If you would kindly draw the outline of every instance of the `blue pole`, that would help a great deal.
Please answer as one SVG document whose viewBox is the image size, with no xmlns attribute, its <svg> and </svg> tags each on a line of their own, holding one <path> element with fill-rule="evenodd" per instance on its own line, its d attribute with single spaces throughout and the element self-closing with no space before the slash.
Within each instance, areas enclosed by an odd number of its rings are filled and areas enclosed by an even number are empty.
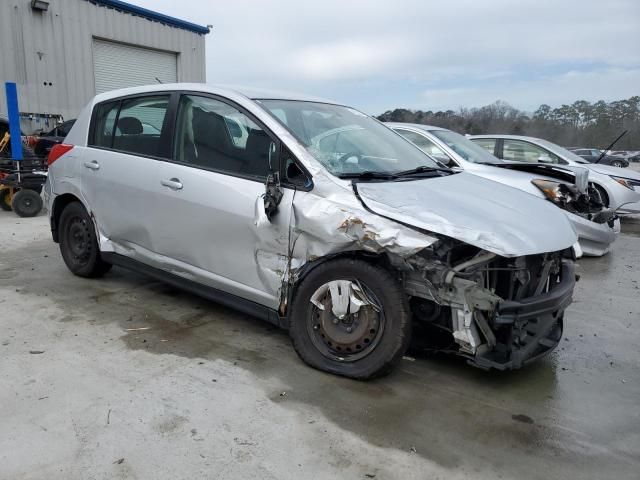
<svg viewBox="0 0 640 480">
<path fill-rule="evenodd" d="M 5 82 L 5 87 L 7 103 L 9 126 L 9 130 L 11 141 L 11 153 L 14 161 L 19 161 L 23 159 L 23 155 L 21 134 L 19 114 L 17 90 L 16 82 Z"/>
</svg>

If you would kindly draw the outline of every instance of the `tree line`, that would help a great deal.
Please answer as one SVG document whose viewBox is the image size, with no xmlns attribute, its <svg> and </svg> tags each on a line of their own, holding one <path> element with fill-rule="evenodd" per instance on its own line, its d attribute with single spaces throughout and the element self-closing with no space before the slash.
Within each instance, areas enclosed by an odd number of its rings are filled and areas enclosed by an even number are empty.
<svg viewBox="0 0 640 480">
<path fill-rule="evenodd" d="M 640 96 L 634 96 L 628 99 L 606 102 L 601 100 L 593 103 L 583 100 L 577 101 L 570 105 L 563 105 L 556 108 L 543 104 L 531 114 L 515 108 L 502 100 L 479 108 L 462 108 L 458 110 L 432 111 L 401 109 L 389 110 L 376 118 L 382 121 L 407 122 L 425 124 L 447 128 L 461 133 L 474 134 L 509 134 L 533 136 L 546 139 L 563 146 L 605 148 L 625 130 L 629 132 L 615 145 L 614 150 L 640 150 Z"/>
</svg>

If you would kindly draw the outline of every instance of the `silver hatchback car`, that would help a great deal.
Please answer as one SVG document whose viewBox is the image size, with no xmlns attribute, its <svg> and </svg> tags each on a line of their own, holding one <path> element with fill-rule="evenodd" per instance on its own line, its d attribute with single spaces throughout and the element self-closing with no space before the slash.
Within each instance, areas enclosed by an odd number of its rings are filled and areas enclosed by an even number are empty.
<svg viewBox="0 0 640 480">
<path fill-rule="evenodd" d="M 240 91 L 194 84 L 173 84 L 132 88 L 97 95 L 83 111 L 63 144 L 53 147 L 45 193 L 53 236 L 69 269 L 78 276 L 98 277 L 115 265 L 131 268 L 287 328 L 298 353 L 312 367 L 354 378 L 369 378 L 389 372 L 407 350 L 413 329 L 447 331 L 446 351 L 453 350 L 481 368 L 515 369 L 555 348 L 561 337 L 565 308 L 570 304 L 575 281 L 573 247 L 578 237 L 563 212 L 551 204 L 505 185 L 444 167 L 381 123 L 354 109 L 328 101 L 277 93 Z M 358 135 L 326 134 L 357 128 Z"/>
</svg>

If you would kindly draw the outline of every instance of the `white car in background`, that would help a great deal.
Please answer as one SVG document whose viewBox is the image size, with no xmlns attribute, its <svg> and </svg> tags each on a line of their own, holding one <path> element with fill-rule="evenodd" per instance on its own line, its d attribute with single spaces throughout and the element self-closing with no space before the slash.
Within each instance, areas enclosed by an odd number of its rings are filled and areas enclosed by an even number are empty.
<svg viewBox="0 0 640 480">
<path fill-rule="evenodd" d="M 565 211 L 578 235 L 580 247 L 584 255 L 599 256 L 606 254 L 620 232 L 619 222 L 611 210 L 603 207 L 599 201 L 588 202 L 575 191 L 570 193 L 565 185 L 580 184 L 580 176 L 587 177 L 588 170 L 582 167 L 565 169 L 547 165 L 528 165 L 502 161 L 491 155 L 484 149 L 457 133 L 443 128 L 419 124 L 397 123 L 385 123 L 392 129 L 416 145 L 428 154 L 446 165 L 498 182 L 508 185 L 552 202 Z M 598 193 L 592 191 L 592 196 L 599 197 Z"/>
<path fill-rule="evenodd" d="M 490 135 L 477 135 L 467 137 L 472 141 L 481 146 L 497 158 L 509 161 L 532 162 L 572 166 L 583 166 L 589 168 L 591 173 L 589 177 L 601 194 L 603 203 L 620 214 L 640 214 L 640 174 L 630 169 L 623 169 L 607 165 L 591 163 L 570 151 L 544 139 L 526 136 L 492 134 Z"/>
</svg>

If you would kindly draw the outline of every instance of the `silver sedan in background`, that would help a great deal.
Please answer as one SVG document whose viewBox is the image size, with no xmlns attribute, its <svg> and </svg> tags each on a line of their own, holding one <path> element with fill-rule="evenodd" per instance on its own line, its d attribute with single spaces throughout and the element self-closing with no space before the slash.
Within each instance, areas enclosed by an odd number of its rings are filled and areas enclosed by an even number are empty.
<svg viewBox="0 0 640 480">
<path fill-rule="evenodd" d="M 470 140 L 486 149 L 490 153 L 501 159 L 511 161 L 587 167 L 590 171 L 590 179 L 599 190 L 604 204 L 614 210 L 620 215 L 640 213 L 640 173 L 631 170 L 598 163 L 591 163 L 572 152 L 558 145 L 543 139 L 526 136 L 492 134 L 484 135 L 468 136 Z"/>
<path fill-rule="evenodd" d="M 611 210 L 603 207 L 599 201 L 588 201 L 573 192 L 574 200 L 569 200 L 564 195 L 572 195 L 559 185 L 574 182 L 573 176 L 586 172 L 583 167 L 566 169 L 543 165 L 523 165 L 503 161 L 490 154 L 484 149 L 457 133 L 443 128 L 419 124 L 395 123 L 386 123 L 394 130 L 415 144 L 428 154 L 445 164 L 454 168 L 459 168 L 476 175 L 517 188 L 533 195 L 549 200 L 564 210 L 578 234 L 580 247 L 584 255 L 601 256 L 608 252 L 620 230 L 619 222 Z M 597 197 L 597 192 L 592 192 Z"/>
</svg>

